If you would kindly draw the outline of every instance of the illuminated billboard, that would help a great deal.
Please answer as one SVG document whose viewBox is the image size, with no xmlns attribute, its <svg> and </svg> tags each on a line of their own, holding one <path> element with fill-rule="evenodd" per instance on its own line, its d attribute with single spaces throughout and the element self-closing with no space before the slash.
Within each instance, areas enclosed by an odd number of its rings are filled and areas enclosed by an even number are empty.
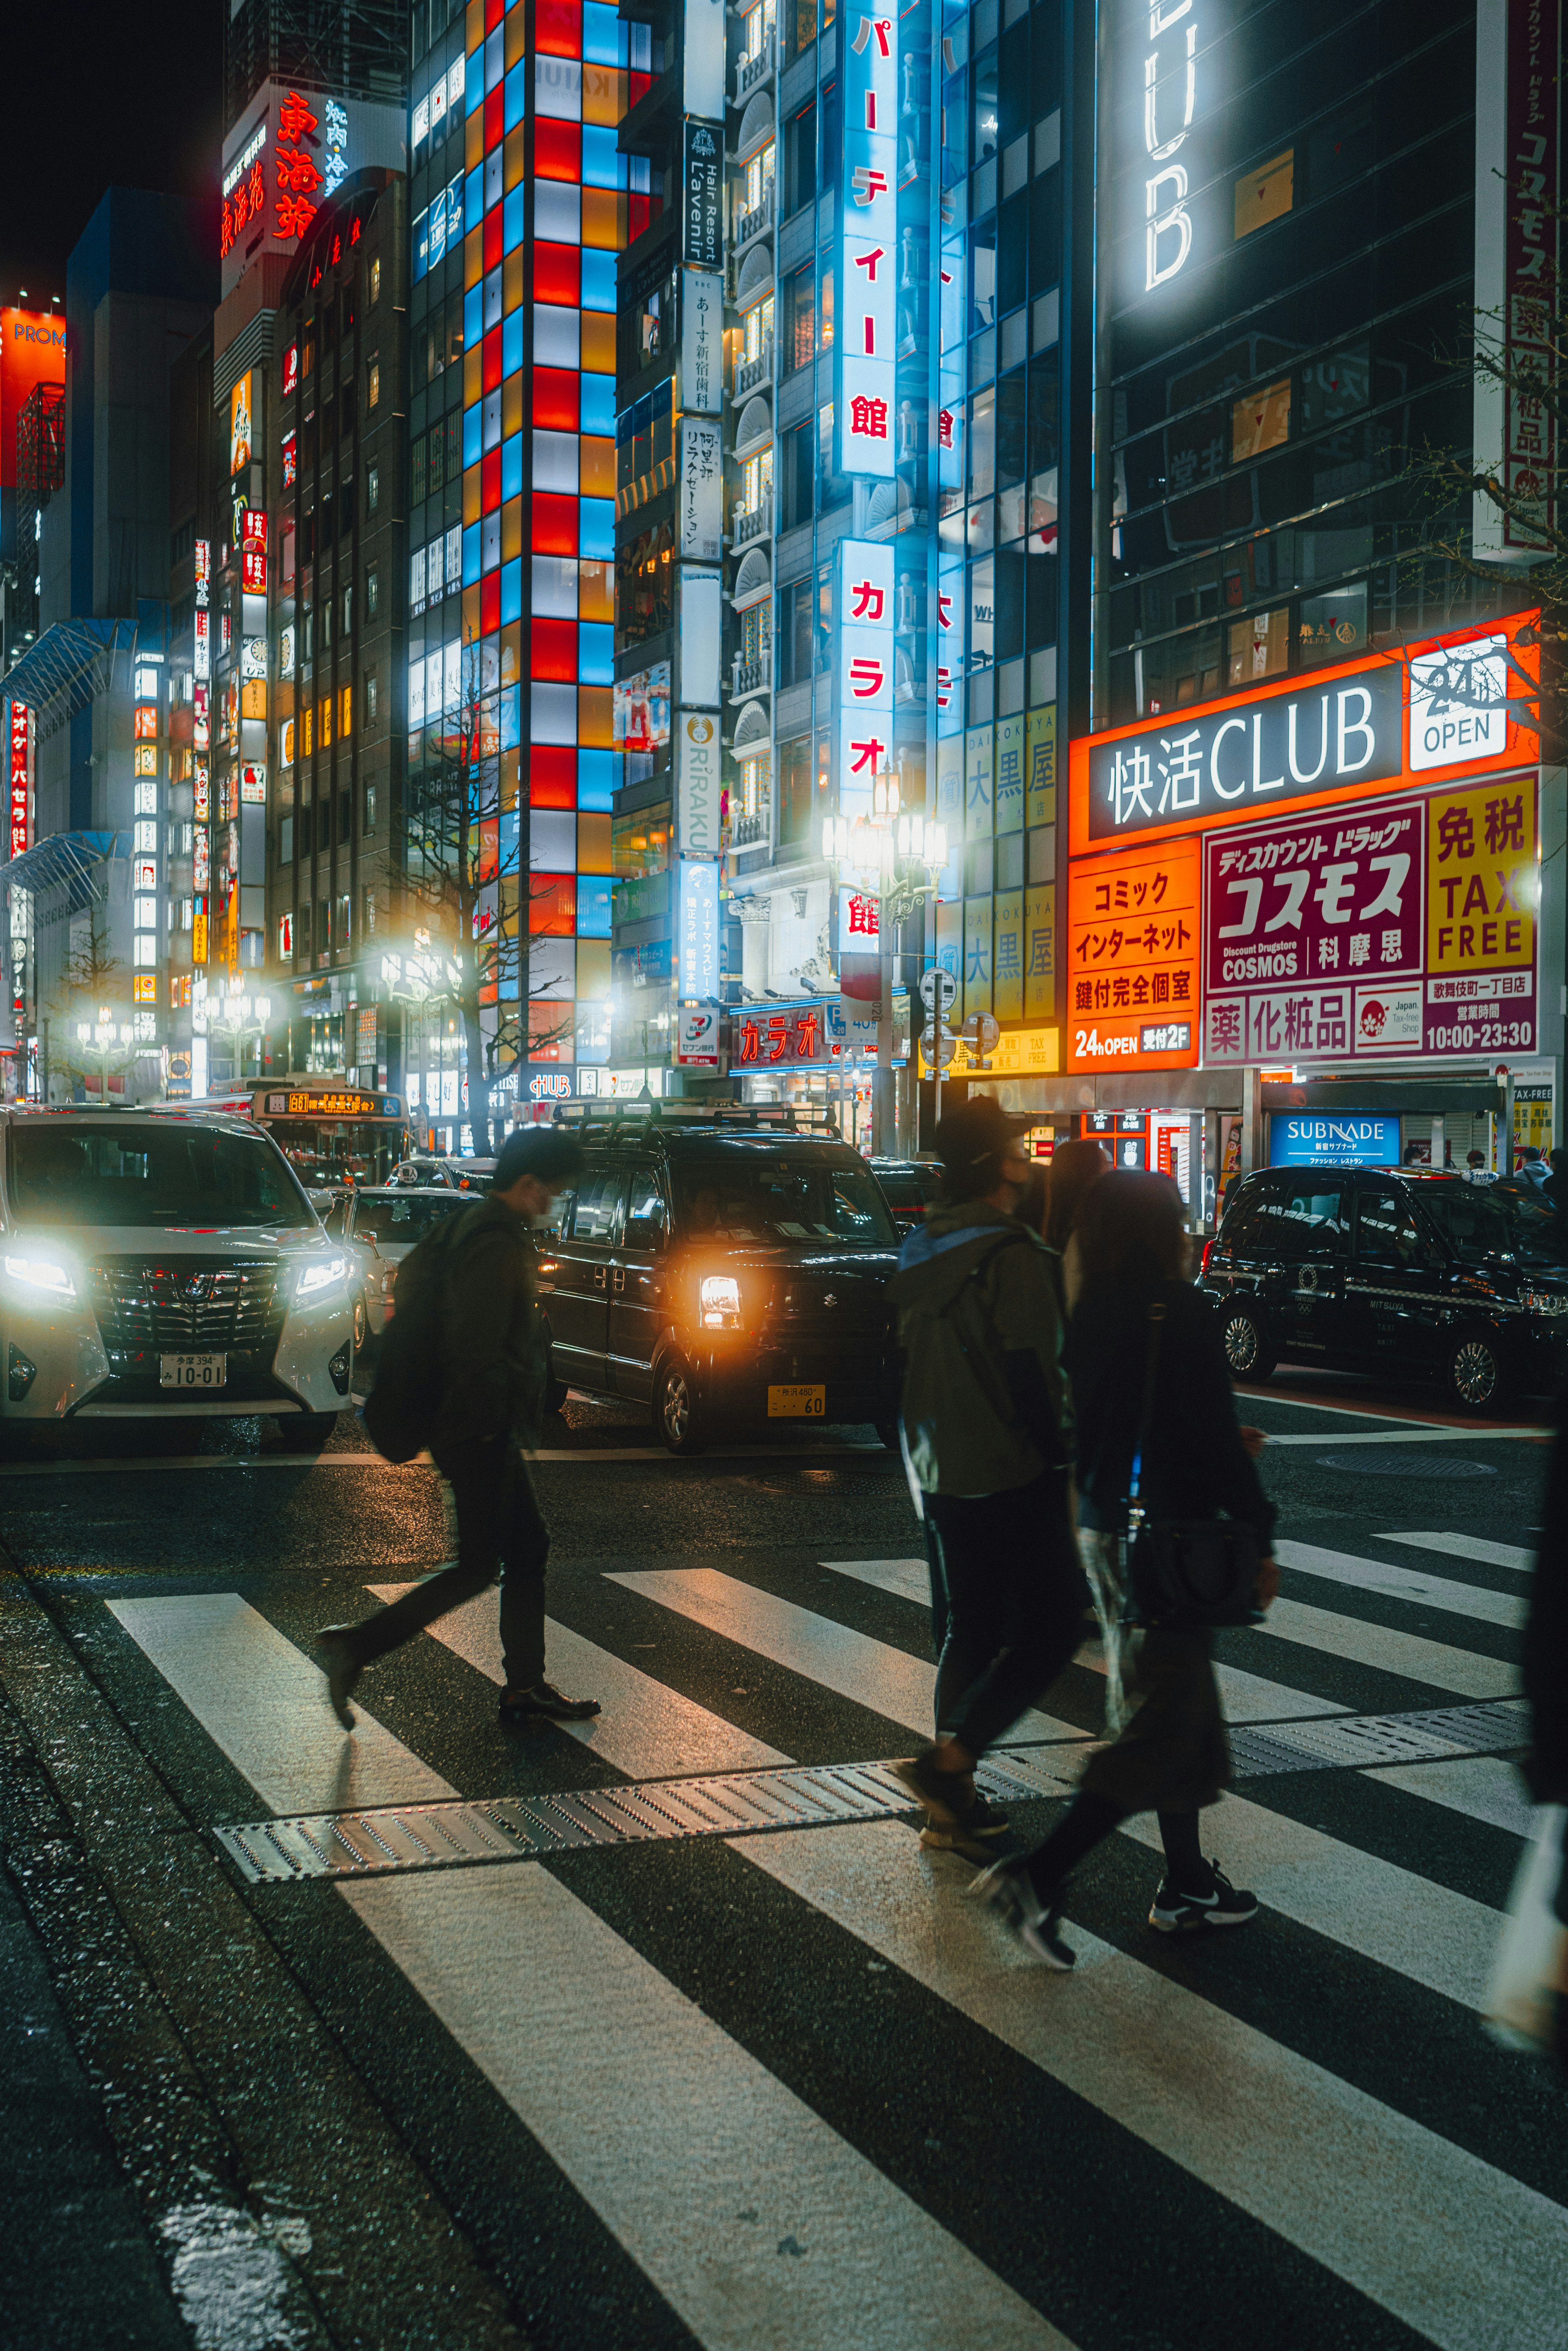
<svg viewBox="0 0 1568 2351">
<path fill-rule="evenodd" d="M 5 307 L 0 309 L 0 486 L 12 489 L 16 481 L 17 418 L 35 385 L 41 382 L 65 383 L 67 332 L 64 318 Z"/>
<path fill-rule="evenodd" d="M 326 97 L 319 91 L 298 91 L 278 82 L 267 82 L 259 89 L 223 146 L 220 241 L 222 295 L 226 298 L 249 265 L 266 253 L 295 253 L 309 231 L 316 214 L 348 177 L 370 166 L 406 171 L 406 116 L 401 107 Z"/>
</svg>

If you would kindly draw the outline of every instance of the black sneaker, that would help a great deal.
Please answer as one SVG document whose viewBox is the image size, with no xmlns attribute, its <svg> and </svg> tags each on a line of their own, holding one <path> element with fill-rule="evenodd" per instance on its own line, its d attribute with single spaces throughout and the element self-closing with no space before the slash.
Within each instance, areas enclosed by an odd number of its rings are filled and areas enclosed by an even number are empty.
<svg viewBox="0 0 1568 2351">
<path fill-rule="evenodd" d="M 927 1813 L 934 1825 L 954 1829 L 966 1818 L 977 1800 L 971 1775 L 967 1772 L 946 1772 L 937 1770 L 934 1761 L 935 1747 L 928 1747 L 915 1758 L 893 1761 L 888 1768 Z"/>
<path fill-rule="evenodd" d="M 977 1858 L 982 1856 L 987 1844 L 1006 1834 L 1010 1823 L 1006 1813 L 977 1791 L 972 1804 L 950 1824 L 929 1819 L 921 1833 L 920 1842 L 929 1849 L 963 1851 Z"/>
<path fill-rule="evenodd" d="M 499 1702 L 499 1713 L 503 1720 L 531 1717 L 540 1717 L 560 1721 L 584 1720 L 598 1716 L 601 1710 L 601 1702 L 589 1698 L 573 1700 L 567 1698 L 548 1682 L 542 1682 L 529 1688 L 504 1690 Z"/>
<path fill-rule="evenodd" d="M 1201 1896 L 1182 1894 L 1165 1880 L 1156 1893 L 1148 1922 L 1159 1931 L 1169 1933 L 1192 1932 L 1213 1927 L 1232 1927 L 1249 1922 L 1259 1913 L 1259 1899 L 1253 1893 L 1234 1888 L 1217 1865 L 1211 1865 L 1214 1885 L 1212 1892 Z"/>
<path fill-rule="evenodd" d="M 1047 1901 L 1035 1889 L 1024 1859 L 1015 1858 L 999 1862 L 978 1875 L 967 1889 L 970 1896 L 992 1907 L 1030 1953 L 1046 1966 L 1066 1972 L 1075 1967 L 1076 1954 L 1060 1935 L 1059 1923 L 1065 1895 L 1065 1884 Z"/>
<path fill-rule="evenodd" d="M 334 1712 L 344 1729 L 352 1730 L 357 1718 L 348 1702 L 363 1669 L 352 1651 L 352 1627 L 340 1625 L 324 1628 L 317 1635 L 317 1646 L 328 1681 L 328 1694 Z"/>
</svg>

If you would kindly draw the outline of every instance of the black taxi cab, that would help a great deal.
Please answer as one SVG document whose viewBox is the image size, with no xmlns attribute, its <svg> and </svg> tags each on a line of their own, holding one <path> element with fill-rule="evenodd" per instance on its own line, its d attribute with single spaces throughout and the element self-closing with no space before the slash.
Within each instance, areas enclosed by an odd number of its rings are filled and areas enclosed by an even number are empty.
<svg viewBox="0 0 1568 2351">
<path fill-rule="evenodd" d="M 1204 1252 L 1199 1285 L 1218 1314 L 1224 1352 L 1234 1377 L 1252 1381 L 1268 1378 L 1277 1362 L 1322 1363 L 1440 1381 L 1453 1404 L 1468 1411 L 1506 1411 L 1519 1391 L 1554 1387 L 1568 1359 L 1568 1222 L 1532 1187 L 1506 1181 L 1477 1184 L 1458 1174 L 1408 1169 L 1322 1166 L 1259 1170 L 1234 1186 L 1217 1235 Z"/>
<path fill-rule="evenodd" d="M 897 1236 L 884 1199 L 863 1158 L 830 1130 L 798 1128 L 792 1110 L 632 1102 L 602 1113 L 561 1105 L 555 1117 L 581 1138 L 586 1171 L 537 1235 L 538 1284 L 549 1326 L 555 1398 L 566 1389 L 645 1405 L 663 1442 L 675 1454 L 700 1452 L 716 1434 L 789 1421 L 873 1425 L 887 1445 L 895 1446 L 899 1371 L 893 1318 L 883 1292 L 897 1262 Z"/>
</svg>

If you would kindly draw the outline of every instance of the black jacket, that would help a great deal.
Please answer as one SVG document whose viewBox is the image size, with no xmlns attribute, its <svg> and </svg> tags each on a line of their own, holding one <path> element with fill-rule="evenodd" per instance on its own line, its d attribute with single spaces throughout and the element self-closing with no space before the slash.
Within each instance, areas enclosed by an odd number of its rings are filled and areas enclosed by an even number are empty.
<svg viewBox="0 0 1568 2351">
<path fill-rule="evenodd" d="M 1120 1522 L 1143 1409 L 1152 1301 L 1162 1300 L 1167 1310 L 1160 1343 L 1150 1437 L 1143 1465 L 1141 1497 L 1146 1510 L 1165 1518 L 1211 1519 L 1223 1513 L 1252 1526 L 1266 1548 L 1276 1516 L 1241 1442 L 1231 1385 L 1213 1311 L 1204 1298 L 1185 1281 L 1134 1288 L 1091 1280 L 1085 1283 L 1069 1325 L 1065 1354 L 1077 1433 L 1077 1479 L 1082 1524 L 1110 1530 Z"/>
<path fill-rule="evenodd" d="M 548 1383 L 548 1349 L 534 1282 L 535 1252 L 528 1226 L 518 1214 L 490 1197 L 459 1214 L 449 1241 L 441 1318 L 443 1401 L 433 1448 L 516 1435 L 526 1447 L 537 1445 Z"/>
<path fill-rule="evenodd" d="M 1523 1688 L 1532 1711 L 1531 1751 L 1525 1768 L 1531 1792 L 1538 1803 L 1568 1803 L 1568 1390 L 1559 1398 L 1559 1429 L 1552 1458 L 1523 1648 Z"/>
</svg>

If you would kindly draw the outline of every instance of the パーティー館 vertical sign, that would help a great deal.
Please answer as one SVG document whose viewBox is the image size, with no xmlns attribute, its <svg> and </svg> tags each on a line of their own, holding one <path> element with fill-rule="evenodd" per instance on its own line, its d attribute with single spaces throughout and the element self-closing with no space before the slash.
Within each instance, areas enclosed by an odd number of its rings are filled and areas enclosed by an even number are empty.
<svg viewBox="0 0 1568 2351">
<path fill-rule="evenodd" d="M 839 471 L 892 479 L 894 461 L 896 194 L 897 16 L 891 11 L 874 16 L 851 14 L 845 17 L 842 183 L 838 193 L 839 253 L 837 292 L 840 318 L 835 334 L 835 419 Z"/>
</svg>

